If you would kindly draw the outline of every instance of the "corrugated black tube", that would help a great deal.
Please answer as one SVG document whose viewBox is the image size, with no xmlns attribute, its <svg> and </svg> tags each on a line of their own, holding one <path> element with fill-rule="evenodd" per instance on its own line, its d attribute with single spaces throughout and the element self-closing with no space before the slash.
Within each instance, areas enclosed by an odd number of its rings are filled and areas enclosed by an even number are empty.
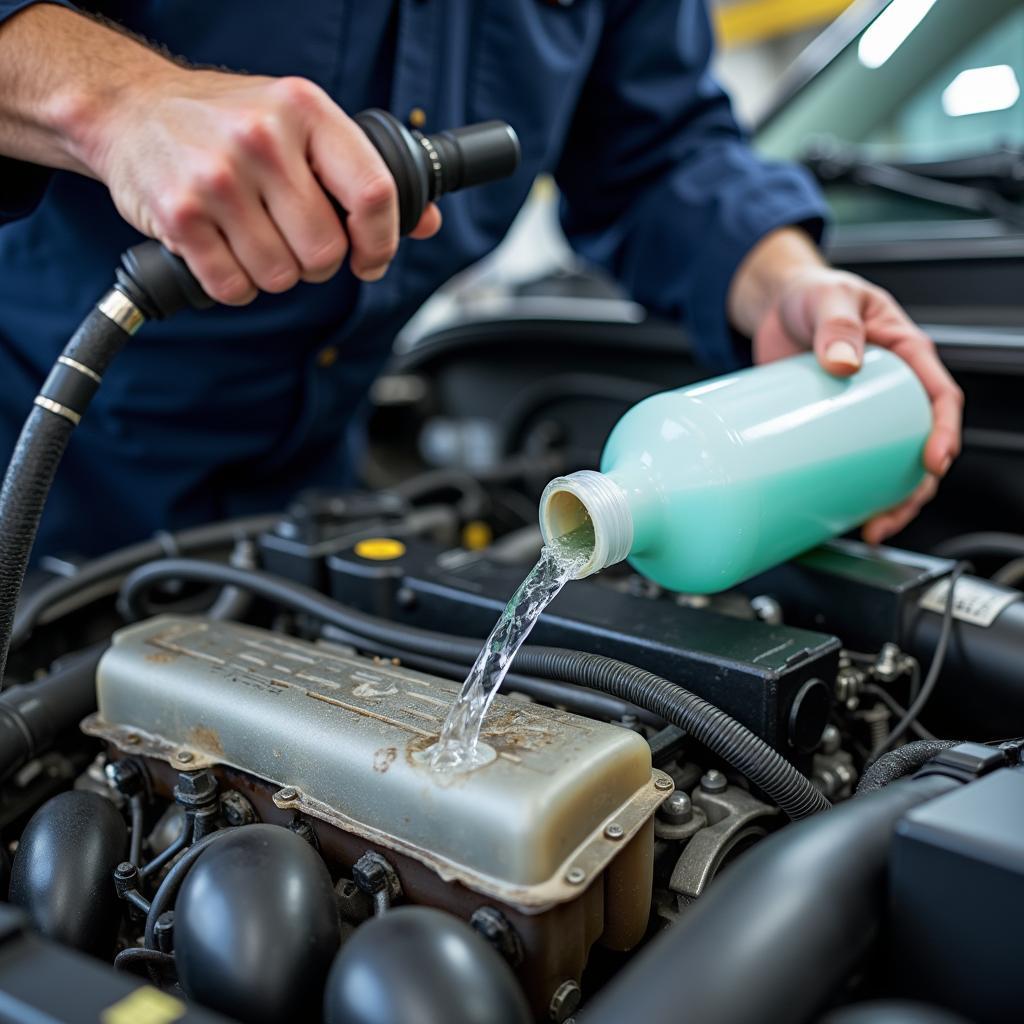
<svg viewBox="0 0 1024 1024">
<path fill-rule="evenodd" d="M 743 725 L 713 705 L 669 681 L 637 667 L 602 656 L 558 648 L 527 646 L 517 654 L 514 665 L 522 673 L 597 689 L 644 708 L 687 732 L 738 770 L 782 808 L 794 820 L 830 808 L 830 802 L 789 761 Z M 165 559 L 140 567 L 126 579 L 118 605 L 128 619 L 138 619 L 150 613 L 144 597 L 154 585 L 169 580 L 185 580 L 234 586 L 381 643 L 444 659 L 473 660 L 479 651 L 481 640 L 447 635 L 378 618 L 337 603 L 314 590 L 264 572 L 241 570 L 223 564 L 186 559 Z"/>
<path fill-rule="evenodd" d="M 829 808 L 831 804 L 818 789 L 789 762 L 758 736 L 720 709 L 678 685 L 638 667 L 617 660 L 588 653 L 543 647 L 524 648 L 516 660 L 520 670 L 547 678 L 566 680 L 609 693 L 654 712 L 686 732 L 729 763 L 772 799 L 792 819 L 800 819 Z"/>
</svg>

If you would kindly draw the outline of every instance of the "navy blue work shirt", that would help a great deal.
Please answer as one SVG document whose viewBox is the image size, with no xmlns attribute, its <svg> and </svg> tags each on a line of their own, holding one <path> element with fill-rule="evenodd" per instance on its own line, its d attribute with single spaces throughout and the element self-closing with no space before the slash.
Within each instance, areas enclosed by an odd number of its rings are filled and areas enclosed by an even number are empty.
<svg viewBox="0 0 1024 1024">
<path fill-rule="evenodd" d="M 727 286 L 743 255 L 769 230 L 796 222 L 820 232 L 824 203 L 803 171 L 764 161 L 750 151 L 708 66 L 713 41 L 704 0 L 306 0 L 291 4 L 269 0 L 98 0 L 77 5 L 105 15 L 191 61 L 275 76 L 300 75 L 317 82 L 350 114 L 373 104 L 406 118 L 415 107 L 425 112 L 427 132 L 497 117 L 513 124 L 522 142 L 523 164 L 513 179 L 442 199 L 444 227 L 433 240 L 404 243 L 383 281 L 361 284 L 344 268 L 333 281 L 260 297 L 245 309 L 221 307 L 147 325 L 114 363 L 64 457 L 35 551 L 98 553 L 160 530 L 281 506 L 302 485 L 340 485 L 351 479 L 345 429 L 386 358 L 397 330 L 439 285 L 500 243 L 539 172 L 553 172 L 563 193 L 563 225 L 575 250 L 610 271 L 645 307 L 684 323 L 707 363 L 728 368 L 739 361 L 725 313 Z M 108 287 L 120 253 L 139 236 L 120 219 L 104 186 L 80 176 L 0 159 L 0 427 L 0 454 L 9 452 L 40 383 L 82 316 Z M 36 0 L 0 0 L 1 21 Z"/>
</svg>

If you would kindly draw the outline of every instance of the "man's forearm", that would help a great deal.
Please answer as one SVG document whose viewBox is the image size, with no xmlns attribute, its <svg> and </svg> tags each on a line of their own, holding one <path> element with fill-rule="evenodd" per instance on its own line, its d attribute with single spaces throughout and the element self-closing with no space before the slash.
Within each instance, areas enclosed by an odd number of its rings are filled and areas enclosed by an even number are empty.
<svg viewBox="0 0 1024 1024">
<path fill-rule="evenodd" d="M 176 67 L 173 63 L 134 39 L 87 17 L 53 4 L 41 3 L 25 9 L 0 26 L 0 154 L 96 177 L 96 140 L 91 128 L 139 84 Z"/>
<path fill-rule="evenodd" d="M 825 266 L 823 258 L 809 236 L 799 228 L 787 227 L 772 232 L 760 240 L 744 258 L 734 275 L 728 294 L 728 313 L 731 324 L 747 336 L 753 338 L 768 311 L 778 300 L 787 287 L 802 273 Z"/>
</svg>

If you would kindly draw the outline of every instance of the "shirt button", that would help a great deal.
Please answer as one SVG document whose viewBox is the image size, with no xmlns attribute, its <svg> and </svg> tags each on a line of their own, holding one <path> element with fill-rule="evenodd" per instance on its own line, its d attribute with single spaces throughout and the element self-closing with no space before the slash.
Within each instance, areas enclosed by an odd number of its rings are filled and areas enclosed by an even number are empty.
<svg viewBox="0 0 1024 1024">
<path fill-rule="evenodd" d="M 316 357 L 316 361 L 319 367 L 325 369 L 330 367 L 337 361 L 339 353 L 337 347 L 332 345 L 325 348 L 319 351 Z"/>
<path fill-rule="evenodd" d="M 421 107 L 415 107 L 410 112 L 408 116 L 408 122 L 411 127 L 417 129 L 421 129 L 426 123 L 427 118 L 426 113 Z"/>
</svg>

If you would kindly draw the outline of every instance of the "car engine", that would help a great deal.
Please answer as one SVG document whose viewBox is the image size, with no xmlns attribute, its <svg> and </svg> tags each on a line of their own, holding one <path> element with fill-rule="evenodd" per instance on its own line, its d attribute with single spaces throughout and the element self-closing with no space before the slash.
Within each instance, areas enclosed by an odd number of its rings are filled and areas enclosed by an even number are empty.
<svg viewBox="0 0 1024 1024">
<path fill-rule="evenodd" d="M 533 500 L 514 468 L 500 483 L 436 469 L 373 493 L 306 493 L 283 513 L 186 529 L 68 568 L 49 558 L 23 598 L 15 624 L 8 685 L 0 699 L 4 828 L 11 905 L 1 908 L 12 938 L 0 948 L 0 989 L 18 1008 L 3 1019 L 113 1020 L 151 999 L 166 1020 L 491 1021 L 848 1021 L 865 1000 L 924 1001 L 976 1020 L 1003 1020 L 1022 995 L 1003 931 L 1018 909 L 1024 872 L 1024 788 L 1021 669 L 1024 605 L 1016 589 L 965 571 L 970 537 L 950 543 L 948 558 L 837 540 L 728 593 L 705 598 L 662 591 L 622 566 L 569 586 L 541 619 L 483 725 L 484 766 L 466 774 L 438 775 L 425 759 L 475 651 L 541 545 L 537 528 L 509 510 Z M 821 802 L 801 803 L 778 782 L 784 767 Z M 75 984 L 75 1001 L 43 982 L 56 970 Z M 924 718 L 902 723 L 927 686 L 931 692 Z M 692 701 L 679 715 L 653 680 Z"/>
</svg>

